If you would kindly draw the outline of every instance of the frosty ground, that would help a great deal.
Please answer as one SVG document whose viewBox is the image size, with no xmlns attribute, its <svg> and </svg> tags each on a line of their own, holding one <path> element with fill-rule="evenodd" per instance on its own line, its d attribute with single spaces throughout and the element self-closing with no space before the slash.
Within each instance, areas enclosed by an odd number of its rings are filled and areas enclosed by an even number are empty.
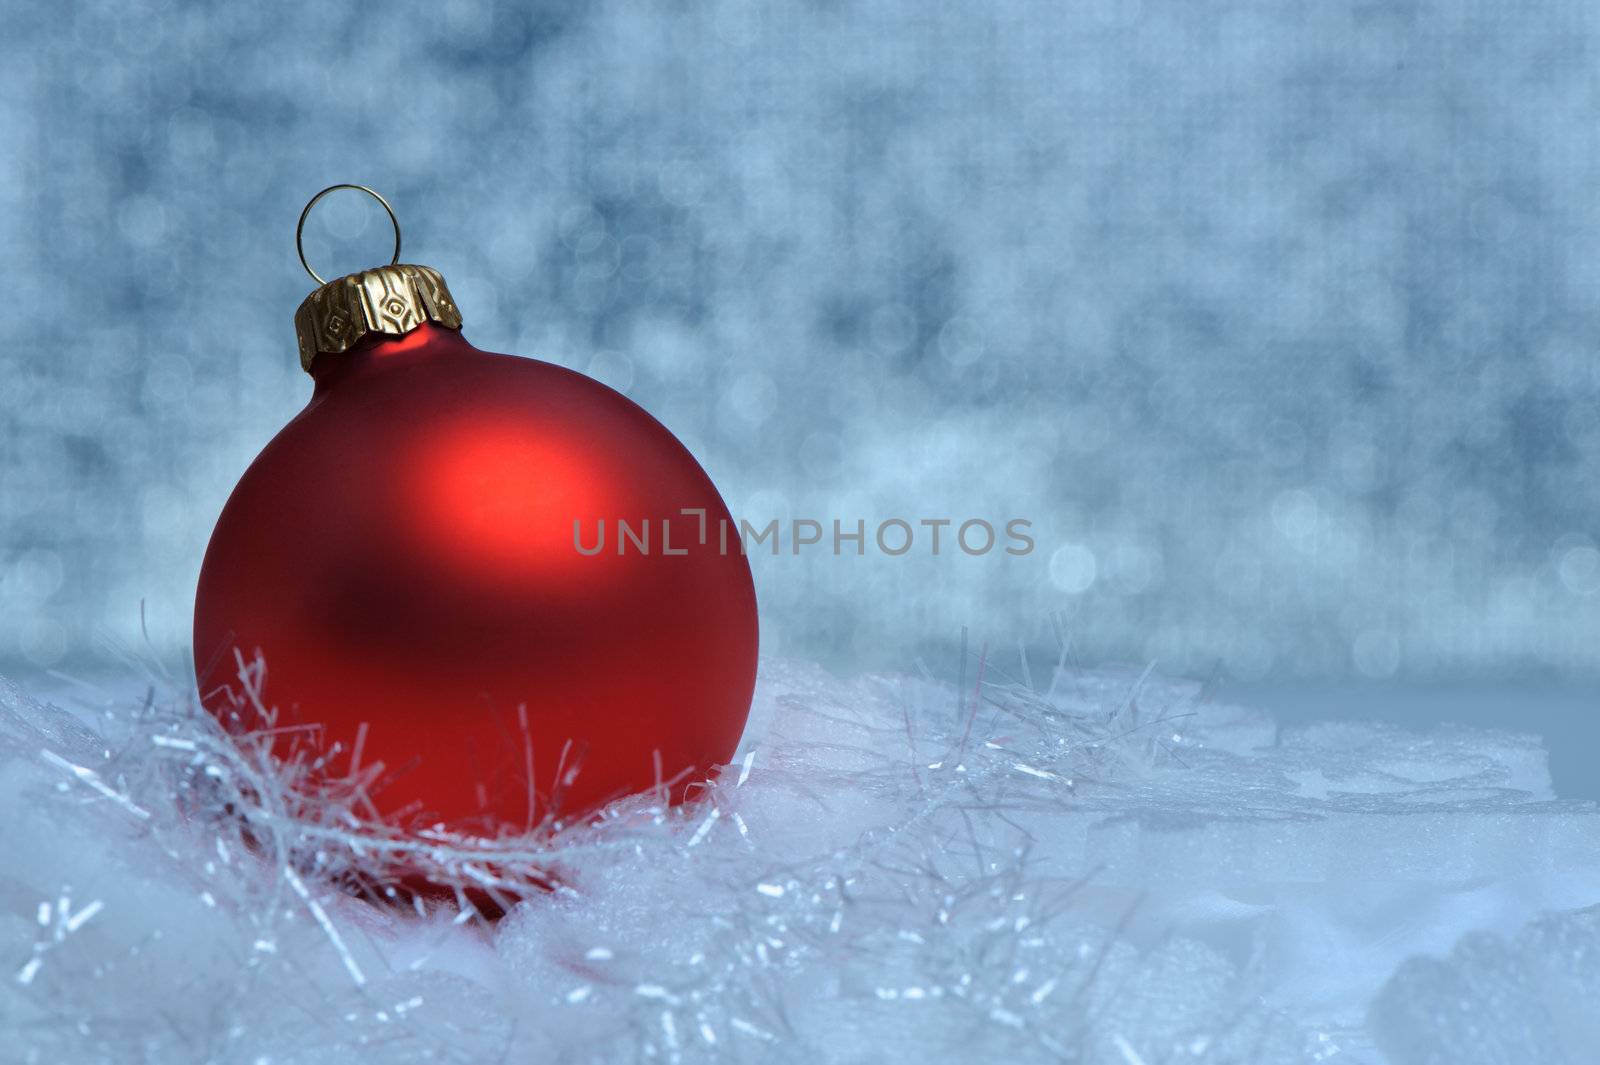
<svg viewBox="0 0 1600 1065">
<path fill-rule="evenodd" d="M 808 663 L 765 661 L 745 746 L 699 801 L 669 810 L 646 795 L 552 838 L 503 839 L 476 856 L 441 841 L 430 859 L 513 895 L 519 875 L 554 880 L 490 923 L 453 904 L 372 905 L 334 884 L 377 869 L 384 848 L 354 845 L 332 809 L 303 824 L 193 706 L 182 685 L 131 671 L 88 684 L 31 682 L 0 693 L 0 1061 L 171 1062 L 793 1061 L 824 1062 L 1389 1063 L 1589 1062 L 1600 1031 L 1588 1007 L 1599 994 L 1600 822 L 1594 805 L 1554 799 L 1541 744 L 1528 736 L 1447 727 L 1422 734 L 1357 723 L 1281 728 L 1266 712 L 1218 704 L 1197 686 L 1129 673 L 1087 673 L 985 657 L 958 686 L 904 675 L 839 679 Z"/>
</svg>

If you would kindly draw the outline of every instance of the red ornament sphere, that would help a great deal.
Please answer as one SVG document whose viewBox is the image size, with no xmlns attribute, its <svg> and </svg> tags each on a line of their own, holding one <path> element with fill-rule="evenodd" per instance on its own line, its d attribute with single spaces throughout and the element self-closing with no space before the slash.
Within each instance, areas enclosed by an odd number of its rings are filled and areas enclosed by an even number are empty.
<svg viewBox="0 0 1600 1065">
<path fill-rule="evenodd" d="M 206 553 L 198 584 L 194 625 L 196 675 L 205 705 L 231 728 L 251 728 L 233 689 L 236 653 L 266 662 L 265 703 L 279 708 L 278 726 L 314 726 L 322 752 L 338 751 L 328 771 L 383 763 L 369 792 L 375 814 L 393 821 L 492 833 L 585 814 L 612 799 L 666 784 L 674 800 L 730 759 L 741 736 L 753 693 L 758 636 L 753 580 L 726 506 L 700 465 L 670 432 L 625 396 L 582 375 L 544 362 L 477 350 L 453 330 L 427 322 L 401 337 L 371 335 L 349 351 L 315 359 L 313 398 L 251 464 L 224 507 Z"/>
</svg>

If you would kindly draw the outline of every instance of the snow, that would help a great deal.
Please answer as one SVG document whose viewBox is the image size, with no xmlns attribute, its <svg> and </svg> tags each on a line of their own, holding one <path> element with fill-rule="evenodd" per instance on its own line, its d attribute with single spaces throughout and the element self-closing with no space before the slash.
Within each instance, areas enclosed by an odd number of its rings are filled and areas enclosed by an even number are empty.
<svg viewBox="0 0 1600 1065">
<path fill-rule="evenodd" d="M 746 746 L 698 804 L 666 811 L 644 796 L 549 841 L 499 841 L 561 887 L 531 893 L 496 924 L 445 905 L 424 912 L 361 901 L 331 885 L 338 841 L 285 829 L 281 840 L 243 847 L 238 824 L 191 782 L 216 778 L 215 734 L 177 686 L 127 673 L 89 689 L 0 686 L 0 852 L 0 1023 L 20 1061 L 410 1062 L 415 1061 L 1074 1061 L 1130 1065 L 1185 1062 L 1578 1063 L 1597 1038 L 1588 1008 L 1600 986 L 1600 929 L 1585 908 L 1600 899 L 1600 820 L 1593 805 L 1553 797 L 1540 744 L 1524 735 L 1446 727 L 1422 734 L 1351 722 L 1286 728 L 1261 711 L 1214 703 L 1196 686 L 1133 673 L 1057 671 L 1048 689 L 1005 677 L 1012 665 L 989 661 L 980 687 L 901 676 L 835 677 L 805 662 L 764 661 Z"/>
<path fill-rule="evenodd" d="M 1542 1065 L 1578 1065 L 1593 1061 L 1600 1039 L 1600 1017 L 1593 1006 L 1600 997 L 1600 913 L 1592 910 L 1543 917 L 1512 937 L 1478 931 L 1465 936 L 1447 958 L 1421 957 L 1405 962 L 1379 995 L 1372 1012 L 1374 1029 L 1397 1062 L 1413 1065 L 1492 1065 L 1503 1062 L 1538 1062 Z"/>
</svg>

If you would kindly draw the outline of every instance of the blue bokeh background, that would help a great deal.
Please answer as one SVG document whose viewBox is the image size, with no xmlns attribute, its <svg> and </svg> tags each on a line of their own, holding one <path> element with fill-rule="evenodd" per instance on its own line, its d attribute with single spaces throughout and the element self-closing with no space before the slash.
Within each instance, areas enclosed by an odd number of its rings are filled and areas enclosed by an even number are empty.
<svg viewBox="0 0 1600 1065">
<path fill-rule="evenodd" d="M 444 272 L 477 345 L 571 364 L 625 390 L 683 436 L 744 518 L 1030 518 L 1038 545 L 1032 556 L 758 557 L 767 650 L 899 669 L 957 635 L 1041 647 L 1068 630 L 1075 656 L 1269 684 L 1297 678 L 1593 680 L 1600 671 L 1600 120 L 1600 8 L 1588 3 L 1110 0 L 1072 2 L 450 3 L 194 5 L 10 2 L 0 49 L 0 247 L 6 264 L 0 359 L 0 664 L 65 668 L 101 654 L 106 639 L 183 654 L 195 576 L 212 520 L 242 468 L 310 392 L 296 362 L 291 314 L 309 287 L 294 258 L 292 223 L 311 192 L 336 181 L 368 182 L 388 194 L 406 224 L 406 257 Z M 314 216 L 307 248 L 328 276 L 388 259 L 383 216 L 351 194 Z"/>
</svg>

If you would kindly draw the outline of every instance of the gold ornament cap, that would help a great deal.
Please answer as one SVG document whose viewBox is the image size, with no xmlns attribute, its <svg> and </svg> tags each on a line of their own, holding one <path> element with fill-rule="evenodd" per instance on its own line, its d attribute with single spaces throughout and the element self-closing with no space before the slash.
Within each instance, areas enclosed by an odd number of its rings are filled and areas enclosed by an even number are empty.
<svg viewBox="0 0 1600 1065">
<path fill-rule="evenodd" d="M 309 372 L 317 355 L 342 353 L 370 334 L 402 336 L 428 320 L 450 329 L 460 329 L 463 320 L 440 274 L 428 266 L 393 264 L 341 277 L 320 287 L 307 296 L 295 313 L 295 324 L 302 367 Z"/>
<path fill-rule="evenodd" d="M 430 267 L 398 263 L 402 233 L 395 213 L 385 198 L 366 185 L 336 184 L 319 191 L 305 206 L 297 223 L 296 244 L 301 264 L 320 286 L 305 298 L 294 316 L 302 368 L 309 372 L 317 355 L 342 353 L 370 334 L 403 336 L 427 321 L 458 330 L 463 321 L 441 275 Z M 310 211 L 324 196 L 343 188 L 367 193 L 380 203 L 391 220 L 395 236 L 393 256 L 389 265 L 326 281 L 308 264 L 303 245 L 303 229 Z"/>
</svg>

